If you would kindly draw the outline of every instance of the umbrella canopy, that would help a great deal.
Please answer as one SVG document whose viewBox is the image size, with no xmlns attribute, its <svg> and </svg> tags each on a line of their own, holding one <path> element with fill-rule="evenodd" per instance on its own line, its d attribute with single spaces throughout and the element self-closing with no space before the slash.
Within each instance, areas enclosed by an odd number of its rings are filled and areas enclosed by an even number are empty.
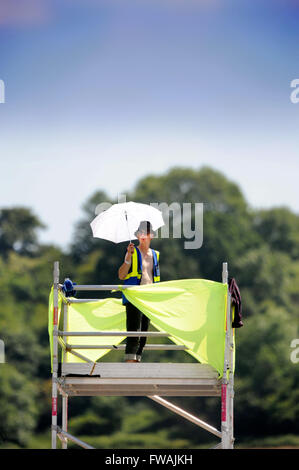
<svg viewBox="0 0 299 470">
<path fill-rule="evenodd" d="M 162 214 L 158 209 L 146 204 L 131 202 L 113 204 L 109 209 L 99 214 L 90 224 L 93 233 L 93 237 L 105 239 L 113 242 L 118 243 L 134 239 L 136 239 L 135 233 L 139 226 L 140 222 L 145 220 L 151 223 L 153 230 L 156 230 L 164 225 Z"/>
</svg>

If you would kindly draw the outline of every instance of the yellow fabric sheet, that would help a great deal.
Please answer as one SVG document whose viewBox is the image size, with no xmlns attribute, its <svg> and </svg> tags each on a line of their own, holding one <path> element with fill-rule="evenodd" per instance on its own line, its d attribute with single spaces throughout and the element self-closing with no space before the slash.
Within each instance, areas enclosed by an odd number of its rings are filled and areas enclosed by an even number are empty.
<svg viewBox="0 0 299 470">
<path fill-rule="evenodd" d="M 174 343 L 187 346 L 187 352 L 200 362 L 209 364 L 217 370 L 221 377 L 223 373 L 225 338 L 225 330 L 227 295 L 227 285 L 213 281 L 198 279 L 184 279 L 157 283 L 148 285 L 133 286 L 126 290 L 126 298 L 150 318 L 152 325 L 160 331 L 164 331 L 170 334 L 170 338 Z M 108 298 L 94 302 L 73 304 L 68 307 L 68 331 L 126 331 L 125 314 L 125 308 L 119 299 Z M 111 337 L 68 337 L 67 342 L 71 344 L 84 344 L 88 345 L 97 344 L 119 344 L 125 337 Z M 88 350 L 77 350 L 94 362 L 110 350 Z M 51 292 L 49 302 L 49 325 L 50 345 L 52 343 L 53 296 Z M 82 362 L 82 360 L 67 352 L 65 360 L 71 362 Z M 63 296 L 59 293 L 60 313 Z M 59 329 L 63 329 L 61 324 Z"/>
</svg>

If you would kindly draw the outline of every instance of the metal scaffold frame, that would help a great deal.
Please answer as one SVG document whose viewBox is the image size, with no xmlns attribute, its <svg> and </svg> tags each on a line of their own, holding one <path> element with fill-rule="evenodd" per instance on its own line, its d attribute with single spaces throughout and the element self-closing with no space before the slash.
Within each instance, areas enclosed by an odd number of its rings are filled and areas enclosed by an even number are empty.
<svg viewBox="0 0 299 470">
<path fill-rule="evenodd" d="M 220 442 L 213 448 L 232 449 L 234 445 L 233 415 L 234 395 L 234 331 L 232 327 L 231 304 L 231 298 L 228 286 L 228 271 L 226 261 L 222 265 L 222 283 L 227 284 L 227 306 L 224 363 L 224 372 L 221 380 L 219 380 L 217 371 L 206 364 L 196 364 L 184 363 L 180 364 L 134 363 L 103 363 L 93 362 L 77 351 L 77 349 L 124 349 L 124 345 L 117 346 L 108 344 L 103 346 L 71 345 L 67 343 L 67 338 L 73 336 L 124 336 L 169 337 L 169 333 L 147 331 L 129 332 L 125 331 L 73 332 L 67 331 L 68 304 L 73 303 L 80 303 L 94 301 L 98 299 L 68 299 L 63 305 L 63 331 L 58 330 L 58 294 L 62 286 L 59 282 L 59 264 L 57 260 L 54 264 L 53 311 L 53 352 L 52 375 L 52 422 L 51 431 L 52 449 L 57 449 L 57 436 L 61 441 L 62 449 L 67 449 L 68 440 L 86 449 L 94 448 L 68 433 L 68 396 L 73 396 L 120 395 L 133 396 L 146 396 L 156 402 L 176 413 L 220 438 Z M 159 396 L 221 396 L 221 429 L 219 430 Z M 62 368 L 59 374 L 58 346 L 62 346 L 63 360 L 66 353 L 70 353 L 82 359 L 86 363 L 66 364 L 62 361 Z M 75 285 L 76 291 L 120 290 L 118 285 Z M 150 350 L 185 350 L 185 346 L 175 345 L 161 345 L 153 344 L 144 347 Z M 58 391 L 62 397 L 62 422 L 60 427 L 57 422 L 58 406 Z"/>
</svg>

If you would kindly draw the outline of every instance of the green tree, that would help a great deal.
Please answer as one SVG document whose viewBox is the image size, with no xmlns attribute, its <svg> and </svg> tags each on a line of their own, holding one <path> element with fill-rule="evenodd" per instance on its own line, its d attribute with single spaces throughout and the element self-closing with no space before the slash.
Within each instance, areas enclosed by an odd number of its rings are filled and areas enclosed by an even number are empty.
<svg viewBox="0 0 299 470">
<path fill-rule="evenodd" d="M 296 305 L 293 301 L 294 287 L 294 282 L 298 277 L 298 264 L 291 259 L 288 254 L 281 251 L 273 252 L 268 245 L 262 244 L 261 246 L 244 252 L 234 263 L 234 274 L 242 288 L 242 297 L 247 316 L 251 315 L 258 311 L 268 309 L 269 305 L 276 306 L 282 306 L 286 309 L 295 314 Z"/>
<path fill-rule="evenodd" d="M 0 438 L 2 447 L 9 442 L 15 443 L 20 446 L 25 446 L 30 438 L 36 424 L 37 419 L 36 394 L 36 389 L 32 383 L 22 374 L 16 370 L 14 366 L 9 364 L 2 364 L 0 378 Z"/>
<path fill-rule="evenodd" d="M 279 207 L 277 208 L 257 211 L 254 217 L 254 227 L 271 250 L 276 251 L 281 251 L 286 253 L 294 260 L 299 260 L 299 218 L 297 214 L 292 213 L 290 209 L 283 207 Z"/>
<path fill-rule="evenodd" d="M 22 255 L 32 256 L 38 251 L 37 233 L 37 229 L 45 228 L 45 225 L 41 223 L 39 219 L 32 213 L 31 209 L 20 207 L 16 207 L 12 208 L 2 208 L 0 211 L 0 255 L 6 259 L 10 251 L 14 251 Z"/>
<path fill-rule="evenodd" d="M 83 218 L 75 224 L 75 229 L 72 243 L 70 252 L 73 260 L 76 264 L 83 261 L 86 255 L 98 248 L 98 240 L 92 237 L 92 231 L 90 225 L 91 221 L 96 217 L 96 210 L 98 205 L 102 203 L 112 203 L 109 199 L 105 192 L 101 191 L 97 191 L 82 205 L 83 213 Z"/>
<path fill-rule="evenodd" d="M 274 434 L 299 433 L 299 370 L 296 364 L 292 363 L 290 359 L 290 342 L 299 333 L 298 320 L 282 309 L 272 309 L 266 312 L 257 311 L 255 315 L 246 320 L 246 327 L 240 331 L 237 338 L 236 369 L 235 424 L 237 435 L 257 436 Z"/>
</svg>

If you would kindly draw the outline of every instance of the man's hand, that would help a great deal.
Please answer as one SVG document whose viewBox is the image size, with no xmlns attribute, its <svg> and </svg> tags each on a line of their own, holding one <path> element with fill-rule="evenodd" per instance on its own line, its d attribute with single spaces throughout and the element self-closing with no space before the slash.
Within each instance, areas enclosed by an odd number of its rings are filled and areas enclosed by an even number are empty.
<svg viewBox="0 0 299 470">
<path fill-rule="evenodd" d="M 134 250 L 135 248 L 133 243 L 129 243 L 128 247 L 127 248 L 127 252 L 125 258 L 125 260 L 129 262 L 130 260 L 131 262 L 132 255 L 134 252 Z"/>
<path fill-rule="evenodd" d="M 134 252 L 134 250 L 135 248 L 133 243 L 129 243 L 128 247 L 127 248 L 127 253 L 126 253 L 124 262 L 119 269 L 118 274 L 120 280 L 124 280 L 126 277 L 129 271 L 131 265 L 132 259 L 132 255 Z"/>
</svg>

